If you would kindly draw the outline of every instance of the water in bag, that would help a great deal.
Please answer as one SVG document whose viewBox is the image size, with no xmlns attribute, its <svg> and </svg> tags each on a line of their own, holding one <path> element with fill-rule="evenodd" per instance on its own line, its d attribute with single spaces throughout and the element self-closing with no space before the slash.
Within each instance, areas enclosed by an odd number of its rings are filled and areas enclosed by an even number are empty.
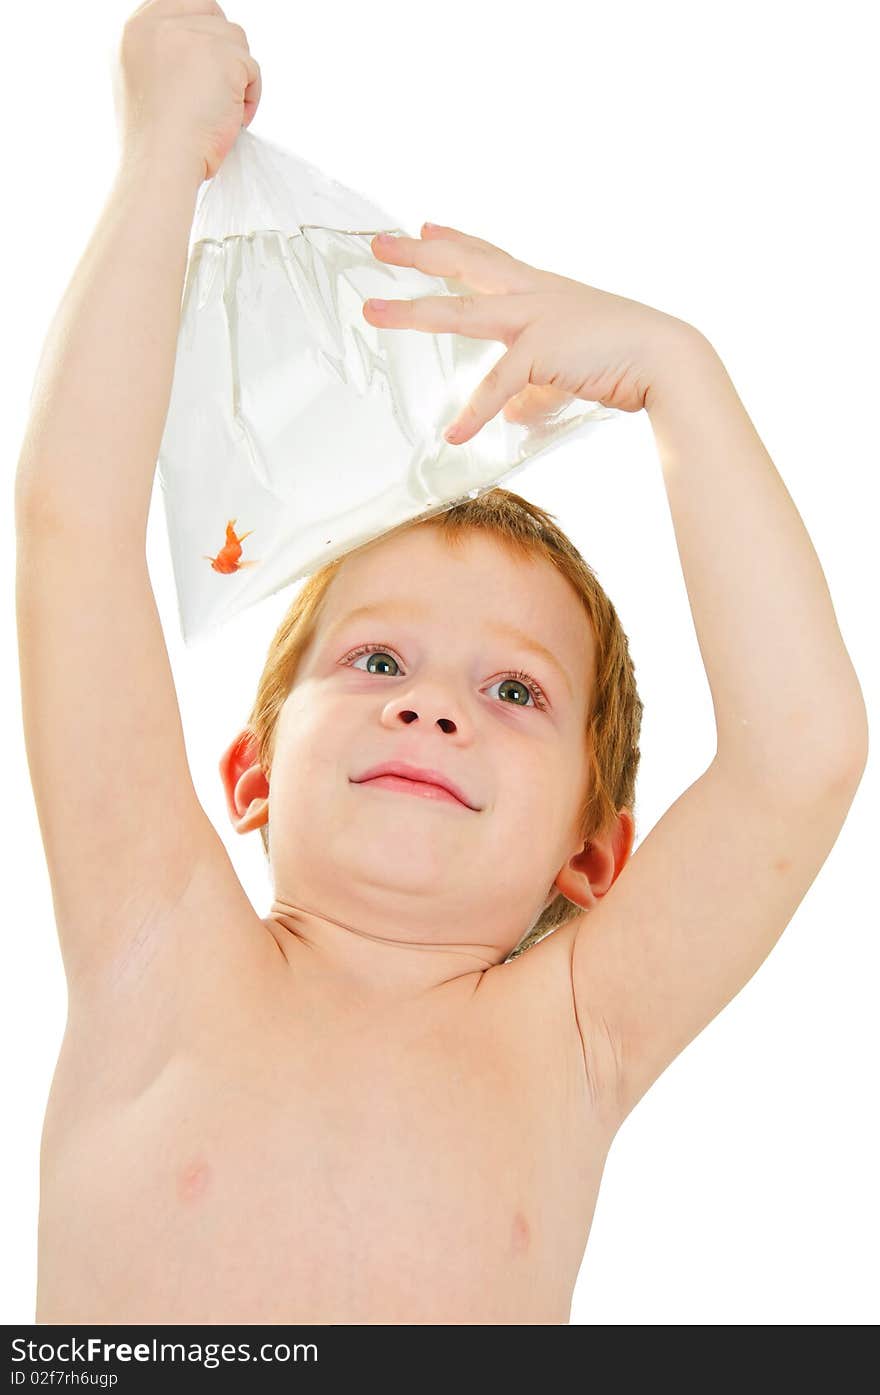
<svg viewBox="0 0 880 1395">
<path fill-rule="evenodd" d="M 183 639 L 189 644 L 262 599 L 402 523 L 435 514 L 508 478 L 540 453 L 620 412 L 573 398 L 563 409 L 524 423 L 499 414 L 464 445 L 450 446 L 441 434 L 505 349 L 500 343 L 454 335 L 375 328 L 361 311 L 366 298 L 404 299 L 467 292 L 466 285 L 378 261 L 369 244 L 377 231 L 408 235 L 397 219 L 310 165 L 243 129 L 216 176 L 202 186 L 193 224 L 172 390 L 158 461 Z"/>
</svg>

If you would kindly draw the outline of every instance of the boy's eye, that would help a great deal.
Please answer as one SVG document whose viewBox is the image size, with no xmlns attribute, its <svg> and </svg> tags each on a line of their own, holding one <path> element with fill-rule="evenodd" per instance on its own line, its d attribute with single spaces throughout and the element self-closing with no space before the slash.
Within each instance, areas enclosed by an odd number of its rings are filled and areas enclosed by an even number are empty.
<svg viewBox="0 0 880 1395">
<path fill-rule="evenodd" d="M 536 694 L 541 692 L 526 675 L 508 675 L 494 682 L 491 687 L 499 686 L 504 687 L 511 685 L 515 690 L 519 690 L 520 696 L 513 699 L 514 705 L 529 706 L 528 698 L 531 697 L 535 706 L 540 707 L 542 703 Z M 520 699 L 524 696 L 524 700 Z"/>
<path fill-rule="evenodd" d="M 381 673 L 385 676 L 396 676 L 396 673 L 388 673 L 388 665 L 394 665 L 395 671 L 399 666 L 393 656 L 383 650 L 373 649 L 357 651 L 367 659 L 366 671 L 373 673 Z"/>
<path fill-rule="evenodd" d="M 366 667 L 362 671 L 393 677 L 398 676 L 400 665 L 395 656 L 386 649 L 377 645 L 364 645 L 345 656 L 341 663 L 359 667 L 353 660 L 362 657 L 366 659 Z M 535 707 L 542 709 L 546 706 L 543 692 L 539 685 L 526 673 L 514 672 L 496 679 L 490 687 L 498 685 L 502 688 L 512 689 L 520 695 L 503 699 L 510 704 L 529 707 L 528 699 L 531 695 Z"/>
</svg>

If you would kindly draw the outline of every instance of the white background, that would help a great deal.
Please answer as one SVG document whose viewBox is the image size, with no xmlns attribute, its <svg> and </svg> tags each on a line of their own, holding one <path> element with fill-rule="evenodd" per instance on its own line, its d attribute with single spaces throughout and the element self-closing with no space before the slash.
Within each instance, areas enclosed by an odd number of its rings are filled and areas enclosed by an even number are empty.
<svg viewBox="0 0 880 1395">
<path fill-rule="evenodd" d="M 426 218 L 484 236 L 524 260 L 646 303 L 698 325 L 720 354 L 814 541 L 872 718 L 877 717 L 877 336 L 876 109 L 868 98 L 877 63 L 863 3 L 706 5 L 699 3 L 513 6 L 497 3 L 280 5 L 269 0 L 228 0 L 226 18 L 243 24 L 263 74 L 264 94 L 253 128 L 398 213 L 414 233 Z M 617 1135 L 608 1161 L 571 1315 L 573 1324 L 845 1324 L 877 1321 L 877 1065 L 876 760 L 871 760 L 840 838 L 781 941 L 753 980 L 654 1085 Z M 87 5 L 43 1 L 6 15 L 3 274 L 6 507 L 1 511 L 3 704 L 7 757 L 2 836 L 6 912 L 0 957 L 0 1017 L 3 1109 L 1 1322 L 33 1322 L 40 1128 L 66 1016 L 65 984 L 24 747 L 16 666 L 13 480 L 41 343 L 107 194 L 118 157 L 109 63 L 132 4 L 93 0 Z M 552 512 L 596 570 L 628 632 L 645 710 L 637 816 L 638 842 L 714 755 L 714 722 L 649 419 L 640 412 L 529 464 L 510 486 Z M 261 916 L 272 898 L 259 834 L 240 839 L 228 825 L 216 760 L 246 718 L 271 635 L 295 592 L 283 592 L 242 615 L 213 640 L 186 652 L 180 639 L 161 499 L 154 495 L 147 554 L 174 670 L 195 786 Z"/>
</svg>

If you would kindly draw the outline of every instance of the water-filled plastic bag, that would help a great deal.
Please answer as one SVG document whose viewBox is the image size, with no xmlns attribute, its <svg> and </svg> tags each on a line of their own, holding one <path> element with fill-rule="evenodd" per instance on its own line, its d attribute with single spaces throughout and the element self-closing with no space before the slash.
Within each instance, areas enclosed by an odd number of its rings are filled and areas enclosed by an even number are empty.
<svg viewBox="0 0 880 1395">
<path fill-rule="evenodd" d="M 200 189 L 192 229 L 171 395 L 158 461 L 183 639 L 189 643 L 324 564 L 407 521 L 436 514 L 505 480 L 540 453 L 620 412 L 572 397 L 561 409 L 522 423 L 500 413 L 464 445 L 449 445 L 441 434 L 504 351 L 504 344 L 462 336 L 373 327 L 361 309 L 369 296 L 396 299 L 467 292 L 455 281 L 378 261 L 369 244 L 379 230 L 412 236 L 394 216 L 304 161 L 244 129 L 216 175 Z"/>
</svg>

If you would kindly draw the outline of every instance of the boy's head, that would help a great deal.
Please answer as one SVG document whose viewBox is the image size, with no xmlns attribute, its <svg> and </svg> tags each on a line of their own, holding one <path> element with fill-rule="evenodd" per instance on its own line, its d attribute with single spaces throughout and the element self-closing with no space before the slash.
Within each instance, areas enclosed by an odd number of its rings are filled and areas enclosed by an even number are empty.
<svg viewBox="0 0 880 1395">
<path fill-rule="evenodd" d="M 305 582 L 273 638 L 248 723 L 220 761 L 230 814 L 240 833 L 259 826 L 278 895 L 329 911 L 343 885 L 347 917 L 359 897 L 373 926 L 378 912 L 422 942 L 441 944 L 453 925 L 468 938 L 512 958 L 606 892 L 630 854 L 641 709 L 625 632 L 592 570 L 544 511 L 505 489 L 497 488 L 429 518 L 403 525 L 321 569 Z M 373 767 L 393 760 L 442 772 L 462 791 L 469 804 L 421 798 L 360 779 Z"/>
</svg>

